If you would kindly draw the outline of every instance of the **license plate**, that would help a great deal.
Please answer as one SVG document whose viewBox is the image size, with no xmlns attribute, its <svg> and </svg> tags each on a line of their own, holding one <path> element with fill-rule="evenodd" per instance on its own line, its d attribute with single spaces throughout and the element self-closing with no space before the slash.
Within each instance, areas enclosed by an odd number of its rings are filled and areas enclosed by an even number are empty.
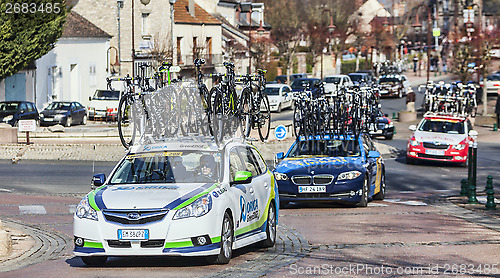
<svg viewBox="0 0 500 278">
<path fill-rule="evenodd" d="M 431 155 L 435 155 L 444 156 L 445 155 L 445 151 L 439 150 L 426 149 L 425 152 L 427 154 Z"/>
<path fill-rule="evenodd" d="M 53 121 L 53 118 L 46 118 L 43 120 L 49 122 Z"/>
<path fill-rule="evenodd" d="M 121 240 L 145 240 L 149 239 L 149 230 L 145 229 L 146 230 L 118 230 L 118 239 Z"/>
<path fill-rule="evenodd" d="M 317 193 L 326 192 L 326 186 L 299 186 L 298 188 L 298 192 L 301 193 Z"/>
</svg>

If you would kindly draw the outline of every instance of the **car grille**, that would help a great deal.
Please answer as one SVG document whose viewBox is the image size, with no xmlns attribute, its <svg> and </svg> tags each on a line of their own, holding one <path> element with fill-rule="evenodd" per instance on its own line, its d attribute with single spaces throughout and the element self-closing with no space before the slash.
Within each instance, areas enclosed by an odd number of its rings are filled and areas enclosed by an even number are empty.
<svg viewBox="0 0 500 278">
<path fill-rule="evenodd" d="M 164 245 L 165 240 L 163 239 L 161 240 L 153 240 L 141 241 L 140 246 L 141 244 L 141 248 L 154 248 L 163 247 Z M 110 248 L 131 248 L 131 243 L 132 242 L 128 241 L 110 240 L 107 241 Z"/>
<path fill-rule="evenodd" d="M 313 184 L 316 185 L 325 185 L 330 184 L 333 180 L 334 177 L 331 175 L 315 175 L 317 176 L 313 176 Z"/>
<path fill-rule="evenodd" d="M 421 153 L 420 154 L 419 152 L 418 157 L 425 158 L 437 159 L 444 160 L 450 160 L 454 157 L 451 156 L 447 156 L 433 155 Z"/>
<path fill-rule="evenodd" d="M 423 145 L 425 148 L 438 149 L 448 149 L 449 145 L 447 144 L 436 144 L 429 142 L 424 142 Z"/>
<path fill-rule="evenodd" d="M 378 129 L 384 129 L 386 124 L 384 123 L 379 123 L 378 125 Z"/>
<path fill-rule="evenodd" d="M 311 184 L 311 176 L 293 176 L 291 179 L 294 184 L 299 185 L 307 185 Z"/>
<path fill-rule="evenodd" d="M 168 212 L 168 209 L 154 210 L 114 210 L 106 209 L 102 211 L 107 221 L 114 222 L 122 224 L 128 224 L 132 225 L 143 224 L 159 221 L 163 219 Z M 133 215 L 137 218 L 129 217 Z"/>
</svg>

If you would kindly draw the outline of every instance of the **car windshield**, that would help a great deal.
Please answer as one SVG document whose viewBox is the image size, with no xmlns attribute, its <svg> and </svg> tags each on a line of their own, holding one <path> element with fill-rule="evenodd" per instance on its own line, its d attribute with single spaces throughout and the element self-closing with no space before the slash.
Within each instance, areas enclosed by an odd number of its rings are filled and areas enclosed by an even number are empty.
<svg viewBox="0 0 500 278">
<path fill-rule="evenodd" d="M 268 95 L 279 95 L 279 88 L 273 87 L 266 87 L 265 89 L 265 93 Z"/>
<path fill-rule="evenodd" d="M 291 85 L 292 88 L 295 89 L 302 89 L 307 85 L 305 84 L 309 84 L 309 87 L 312 88 L 314 80 L 294 80 Z"/>
<path fill-rule="evenodd" d="M 0 111 L 7 112 L 16 112 L 18 109 L 19 103 L 0 103 Z"/>
<path fill-rule="evenodd" d="M 98 100 L 119 100 L 120 94 L 120 92 L 119 91 L 101 90 L 97 90 L 94 95 L 93 98 L 93 99 Z"/>
<path fill-rule="evenodd" d="M 193 183 L 218 182 L 220 176 L 221 154 L 218 152 L 196 151 L 170 151 L 166 152 L 161 152 L 130 154 L 124 159 L 113 174 L 111 178 L 111 184 L 150 183 Z"/>
<path fill-rule="evenodd" d="M 327 83 L 339 84 L 341 80 L 341 78 L 339 77 L 327 77 L 323 80 Z"/>
<path fill-rule="evenodd" d="M 490 81 L 500 81 L 500 75 L 494 74 L 495 75 L 491 75 L 487 77 L 487 80 Z"/>
<path fill-rule="evenodd" d="M 383 77 L 381 78 L 380 78 L 379 82 L 380 84 L 385 83 L 396 83 L 400 81 L 396 78 Z"/>
<path fill-rule="evenodd" d="M 436 120 L 424 119 L 418 130 L 420 131 L 433 132 L 441 133 L 456 134 L 465 134 L 464 125 L 464 123 L 459 121 L 450 121 Z"/>
<path fill-rule="evenodd" d="M 70 103 L 53 102 L 45 109 L 48 110 L 69 110 L 70 108 Z"/>
<path fill-rule="evenodd" d="M 289 154 L 288 157 L 296 157 L 309 156 L 314 155 L 314 156 L 337 157 L 355 157 L 360 156 L 360 150 L 359 145 L 357 140 L 330 140 L 328 141 L 299 141 L 294 145 Z"/>
<path fill-rule="evenodd" d="M 352 81 L 361 81 L 363 79 L 363 75 L 359 74 L 349 74 L 349 78 L 350 77 Z"/>
</svg>

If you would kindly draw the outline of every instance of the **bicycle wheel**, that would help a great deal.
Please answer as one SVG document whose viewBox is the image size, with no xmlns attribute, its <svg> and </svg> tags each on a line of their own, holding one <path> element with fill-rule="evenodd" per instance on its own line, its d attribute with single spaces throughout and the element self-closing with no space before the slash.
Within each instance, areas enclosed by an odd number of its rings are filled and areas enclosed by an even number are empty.
<svg viewBox="0 0 500 278">
<path fill-rule="evenodd" d="M 118 129 L 120 140 L 122 144 L 126 149 L 133 145 L 135 139 L 136 133 L 136 118 L 135 120 L 136 115 L 135 110 L 133 106 L 133 97 L 129 95 L 126 95 L 121 98 L 119 102 L 118 113 Z"/>
<path fill-rule="evenodd" d="M 222 98 L 222 92 L 218 89 L 214 87 L 211 91 L 211 95 L 213 96 L 212 124 L 213 135 L 216 144 L 219 145 L 223 141 L 224 133 L 224 123 L 226 115 L 225 115 L 223 99 Z"/>
<path fill-rule="evenodd" d="M 179 99 L 180 97 L 176 89 L 172 86 L 168 86 L 166 92 L 167 100 L 165 106 L 165 117 L 166 121 L 165 128 L 166 126 L 165 132 L 165 136 L 170 137 L 176 135 L 179 129 L 180 115 L 179 110 Z"/>
<path fill-rule="evenodd" d="M 302 122 L 303 114 L 300 105 L 294 105 L 293 125 L 293 129 L 295 137 L 298 138 L 301 134 L 302 136 Z"/>
<path fill-rule="evenodd" d="M 192 116 L 189 107 L 192 100 L 190 100 L 189 92 L 185 89 L 181 89 L 178 95 L 179 97 L 178 110 L 179 108 L 179 120 L 180 118 L 179 124 L 181 131 L 182 135 L 185 136 L 191 131 L 190 129 L 192 122 Z"/>
<path fill-rule="evenodd" d="M 252 101 L 251 96 L 251 92 L 250 88 L 244 88 L 241 95 L 240 106 L 240 113 L 239 111 L 241 121 L 242 129 L 242 133 L 244 137 L 249 137 L 252 128 L 252 124 L 251 101 Z"/>
<path fill-rule="evenodd" d="M 206 136 L 208 135 L 212 135 L 213 134 L 211 128 L 211 97 L 210 93 L 207 88 L 203 85 L 203 86 L 200 90 L 201 103 L 202 107 L 201 114 L 201 133 Z"/>
<path fill-rule="evenodd" d="M 270 130 L 271 116 L 269 101 L 269 100 L 266 94 L 263 94 L 261 100 L 259 107 L 254 108 L 256 109 L 260 109 L 260 113 L 258 113 L 258 122 L 259 134 L 260 138 L 263 142 L 268 139 Z"/>
</svg>

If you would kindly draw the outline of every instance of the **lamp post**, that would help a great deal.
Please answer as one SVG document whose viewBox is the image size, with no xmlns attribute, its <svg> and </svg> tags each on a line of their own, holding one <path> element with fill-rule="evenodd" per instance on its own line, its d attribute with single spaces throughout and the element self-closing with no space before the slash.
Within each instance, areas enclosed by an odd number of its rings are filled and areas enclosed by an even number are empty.
<svg viewBox="0 0 500 278">
<path fill-rule="evenodd" d="M 430 57 L 431 37 L 431 11 L 429 7 L 423 3 L 416 7 L 417 16 L 416 14 L 416 23 L 412 25 L 415 29 L 415 31 L 416 31 L 423 26 L 418 22 L 418 12 L 421 7 L 424 7 L 427 11 L 427 17 L 428 15 L 427 22 L 428 20 L 427 27 L 427 82 L 429 81 L 430 77 Z"/>
<path fill-rule="evenodd" d="M 118 58 L 117 63 L 121 62 L 121 56 L 120 58 L 121 52 L 121 22 L 120 11 L 123 7 L 124 3 L 124 0 L 117 0 L 117 12 L 118 30 Z M 119 69 L 119 75 L 121 75 L 121 66 Z"/>
<path fill-rule="evenodd" d="M 177 0 L 169 0 L 170 6 L 170 11 L 171 29 L 171 38 L 172 56 L 172 63 L 176 62 L 178 61 L 174 61 L 174 5 Z"/>
<path fill-rule="evenodd" d="M 332 34 L 335 29 L 335 25 L 333 25 L 333 17 L 332 12 L 330 9 L 326 9 L 326 7 L 322 12 L 322 16 L 323 14 L 323 13 L 328 12 L 330 15 L 330 23 L 327 27 L 329 34 Z M 326 53 L 325 49 L 323 48 L 321 52 L 321 79 L 323 79 L 323 57 L 324 53 Z"/>
</svg>

